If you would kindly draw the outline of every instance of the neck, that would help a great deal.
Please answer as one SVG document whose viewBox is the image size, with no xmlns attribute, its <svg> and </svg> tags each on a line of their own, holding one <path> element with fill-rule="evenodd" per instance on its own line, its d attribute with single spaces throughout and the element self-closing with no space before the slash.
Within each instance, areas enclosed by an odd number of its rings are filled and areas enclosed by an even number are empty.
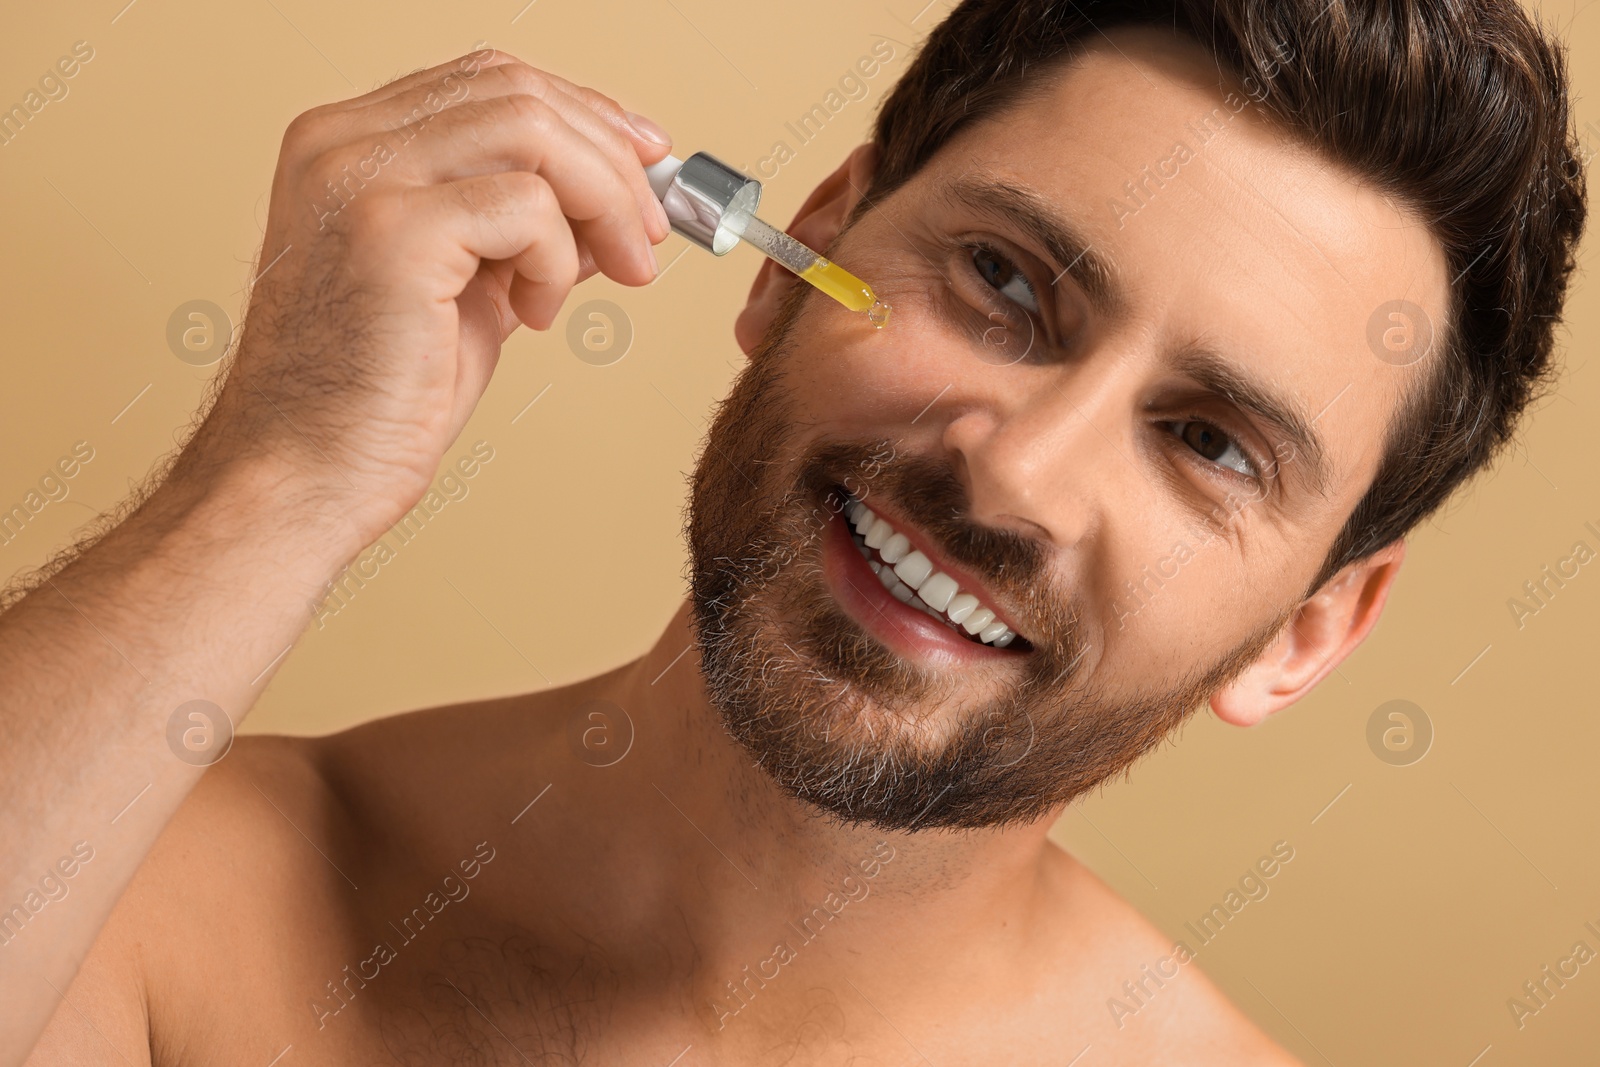
<svg viewBox="0 0 1600 1067">
<path fill-rule="evenodd" d="M 887 832 L 868 826 L 849 827 L 785 793 L 726 731 L 702 684 L 689 607 L 685 602 L 647 655 L 597 680 L 585 695 L 608 699 L 626 710 L 634 728 L 632 747 L 619 763 L 595 772 L 596 800 L 608 813 L 605 826 L 618 828 L 632 868 L 649 873 L 634 884 L 652 886 L 656 901 L 676 926 L 687 925 L 699 955 L 734 970 L 756 950 L 770 954 L 772 938 L 803 936 L 792 923 L 830 900 L 872 920 L 838 927 L 831 943 L 849 942 L 856 953 L 880 942 L 904 958 L 909 946 L 926 945 L 950 966 L 950 948 L 964 936 L 992 938 L 996 929 L 1025 933 L 1044 875 L 1051 819 L 995 830 Z M 651 905 L 636 898 L 629 910 Z"/>
</svg>

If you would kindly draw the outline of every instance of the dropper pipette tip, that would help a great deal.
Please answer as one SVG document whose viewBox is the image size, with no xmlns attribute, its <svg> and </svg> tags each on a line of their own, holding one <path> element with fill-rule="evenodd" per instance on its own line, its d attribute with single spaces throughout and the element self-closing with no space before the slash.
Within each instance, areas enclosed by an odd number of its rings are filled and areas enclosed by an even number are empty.
<svg viewBox="0 0 1600 1067">
<path fill-rule="evenodd" d="M 752 215 L 741 226 L 740 237 L 851 311 L 864 313 L 875 328 L 882 329 L 890 319 L 891 307 L 877 296 L 869 285 L 839 265 L 828 260 L 781 230 Z"/>
</svg>

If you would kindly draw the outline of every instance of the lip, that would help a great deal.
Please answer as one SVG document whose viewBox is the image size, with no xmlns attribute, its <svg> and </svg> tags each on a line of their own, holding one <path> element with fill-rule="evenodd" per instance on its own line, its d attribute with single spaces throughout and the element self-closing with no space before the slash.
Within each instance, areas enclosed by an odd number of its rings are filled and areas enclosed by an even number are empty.
<svg viewBox="0 0 1600 1067">
<path fill-rule="evenodd" d="M 823 537 L 823 574 L 833 596 L 851 617 L 898 653 L 909 658 L 954 661 L 963 665 L 1005 662 L 1028 654 L 1026 650 L 1000 649 L 961 637 L 947 625 L 893 598 L 858 551 L 842 512 L 831 512 Z M 955 569 L 945 570 L 965 589 L 981 589 L 981 583 L 972 582 Z M 940 570 L 946 569 L 936 556 L 928 553 L 921 542 L 912 541 Z M 884 518 L 902 533 L 907 528 L 886 514 Z M 992 602 L 977 593 L 987 606 Z M 997 614 L 998 619 L 1010 626 L 1010 622 Z"/>
<path fill-rule="evenodd" d="M 985 607 L 995 612 L 995 620 L 1003 623 L 1026 640 L 1030 636 L 1002 609 L 999 599 L 981 579 L 963 567 L 944 558 L 914 524 L 880 497 L 872 499 L 861 498 L 874 513 L 882 517 L 909 541 L 912 549 L 922 552 L 932 563 L 935 571 L 942 571 L 956 581 L 962 591 L 977 596 Z"/>
</svg>

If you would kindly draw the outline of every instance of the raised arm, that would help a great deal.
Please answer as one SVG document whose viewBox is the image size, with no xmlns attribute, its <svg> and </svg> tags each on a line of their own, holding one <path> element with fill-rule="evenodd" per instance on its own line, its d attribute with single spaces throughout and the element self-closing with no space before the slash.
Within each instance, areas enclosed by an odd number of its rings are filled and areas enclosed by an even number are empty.
<svg viewBox="0 0 1600 1067">
<path fill-rule="evenodd" d="M 55 1009 L 116 900 L 230 728 L 206 719 L 205 700 L 235 725 L 244 717 L 342 567 L 417 503 L 485 388 L 505 338 L 520 323 L 546 330 L 573 284 L 598 270 L 625 284 L 645 284 L 656 275 L 651 249 L 669 230 L 641 170 L 669 150 L 641 133 L 614 101 L 487 49 L 295 118 L 282 142 L 261 258 L 239 346 L 205 419 L 171 465 L 116 524 L 10 589 L 0 630 L 0 949 L 0 1064 L 21 1063 Z"/>
</svg>

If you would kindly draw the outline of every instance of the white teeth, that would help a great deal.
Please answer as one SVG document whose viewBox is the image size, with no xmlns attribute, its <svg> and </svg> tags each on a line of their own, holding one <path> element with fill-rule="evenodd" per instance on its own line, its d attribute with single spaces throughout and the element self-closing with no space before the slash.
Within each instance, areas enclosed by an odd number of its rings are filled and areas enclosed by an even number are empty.
<svg viewBox="0 0 1600 1067">
<path fill-rule="evenodd" d="M 909 586 L 914 590 L 919 588 L 932 572 L 932 562 L 919 551 L 913 551 L 894 565 L 895 573 Z"/>
<path fill-rule="evenodd" d="M 951 599 L 955 596 L 959 589 L 957 582 L 944 573 L 940 572 L 930 576 L 918 588 L 918 595 L 930 607 L 938 611 L 945 611 Z"/>
<path fill-rule="evenodd" d="M 980 608 L 970 615 L 961 625 L 970 634 L 976 634 L 991 623 L 995 617 L 993 611 L 987 608 Z"/>
<path fill-rule="evenodd" d="M 969 634 L 994 647 L 1003 648 L 1012 644 L 1018 635 L 996 619 L 995 612 L 983 606 L 977 596 L 961 592 L 957 580 L 942 572 L 936 572 L 927 556 L 911 548 L 910 540 L 873 512 L 864 502 L 850 497 L 843 513 L 865 544 L 857 543 L 869 566 L 892 596 L 934 618 L 961 626 Z"/>
<path fill-rule="evenodd" d="M 945 607 L 946 613 L 952 622 L 959 624 L 964 622 L 980 604 L 977 597 L 964 593 L 959 593 Z"/>
</svg>

